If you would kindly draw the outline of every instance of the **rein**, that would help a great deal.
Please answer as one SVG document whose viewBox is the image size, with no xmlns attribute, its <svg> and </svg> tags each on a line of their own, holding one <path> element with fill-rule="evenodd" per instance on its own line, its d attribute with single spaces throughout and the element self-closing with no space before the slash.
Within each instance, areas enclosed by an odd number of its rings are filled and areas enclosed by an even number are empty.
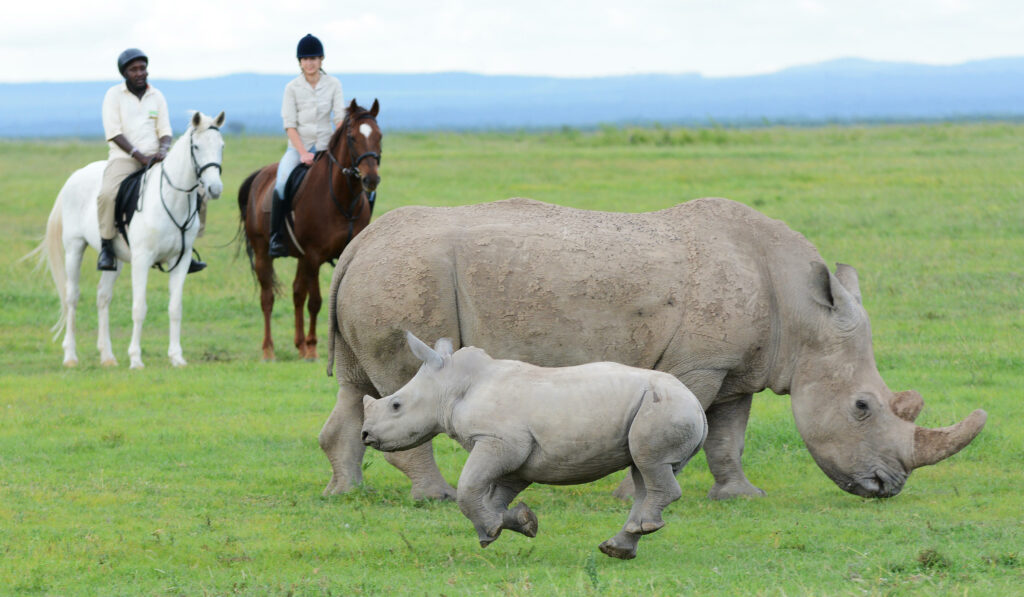
<svg viewBox="0 0 1024 597">
<path fill-rule="evenodd" d="M 185 235 L 187 230 L 198 217 L 199 209 L 198 193 L 194 192 L 202 185 L 201 176 L 206 169 L 214 167 L 221 173 L 223 168 L 219 162 L 210 162 L 200 166 L 195 154 L 196 148 L 193 139 L 194 129 L 189 133 L 190 157 L 197 182 L 187 189 L 176 186 L 167 174 L 167 169 L 162 166 L 159 187 L 159 194 L 162 206 L 173 224 L 178 228 L 181 238 L 181 249 L 177 258 L 173 265 L 166 270 L 160 262 L 153 265 L 165 273 L 175 268 L 182 260 L 185 250 Z M 172 189 L 186 194 L 188 205 L 185 219 L 180 225 L 168 206 L 164 194 L 164 180 Z M 209 125 L 208 129 L 219 131 L 219 127 Z M 141 197 L 137 211 L 142 211 L 142 202 Z M 192 196 L 196 197 L 195 208 L 192 207 Z"/>
<path fill-rule="evenodd" d="M 348 239 L 345 244 L 351 241 L 354 235 L 354 222 L 361 216 L 362 206 L 359 200 L 367 193 L 361 186 L 362 176 L 358 168 L 359 164 L 365 159 L 372 158 L 377 162 L 378 168 L 381 162 L 381 153 L 371 151 L 365 152 L 353 158 L 351 167 L 344 167 L 340 164 L 331 151 L 326 151 L 330 161 L 334 168 L 328 166 L 328 185 L 330 197 L 338 210 L 349 223 Z M 353 197 L 348 210 L 344 208 L 335 193 L 333 183 L 333 171 L 336 167 L 345 177 L 346 184 L 349 190 L 349 195 Z M 352 123 L 357 120 L 366 119 L 372 120 L 376 125 L 376 118 L 365 112 L 346 120 L 344 125 L 350 155 L 354 153 L 355 141 L 350 132 Z M 367 197 L 367 201 L 371 214 L 374 206 L 376 191 L 372 191 Z M 359 186 L 359 193 L 353 193 L 353 179 Z"/>
</svg>

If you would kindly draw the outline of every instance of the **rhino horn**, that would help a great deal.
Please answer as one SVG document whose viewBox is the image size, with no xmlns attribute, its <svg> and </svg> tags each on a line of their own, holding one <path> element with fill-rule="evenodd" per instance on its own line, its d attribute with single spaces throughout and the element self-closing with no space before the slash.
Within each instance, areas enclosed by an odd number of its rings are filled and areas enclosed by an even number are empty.
<svg viewBox="0 0 1024 597">
<path fill-rule="evenodd" d="M 901 418 L 909 422 L 914 422 L 921 411 L 924 404 L 921 396 L 918 392 L 911 390 L 896 393 L 891 403 L 891 408 L 894 413 Z"/>
<path fill-rule="evenodd" d="M 934 464 L 958 452 L 969 444 L 978 434 L 982 430 L 987 418 L 987 413 L 980 409 L 975 411 L 964 420 L 952 426 L 935 429 L 917 427 L 914 436 L 914 468 Z"/>
</svg>

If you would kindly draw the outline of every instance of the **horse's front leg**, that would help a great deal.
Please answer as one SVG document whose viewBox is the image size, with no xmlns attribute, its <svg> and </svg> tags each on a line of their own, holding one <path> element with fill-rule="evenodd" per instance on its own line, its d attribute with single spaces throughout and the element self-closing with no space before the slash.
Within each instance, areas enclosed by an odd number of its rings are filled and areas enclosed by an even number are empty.
<svg viewBox="0 0 1024 597">
<path fill-rule="evenodd" d="M 144 367 L 141 357 L 141 336 L 142 326 L 147 313 L 146 291 L 149 268 L 151 264 L 139 257 L 133 256 L 131 266 L 133 295 L 132 300 L 132 310 L 133 330 L 128 352 L 130 360 L 130 368 L 135 369 Z"/>
<path fill-rule="evenodd" d="M 260 301 L 264 322 L 264 336 L 262 346 L 262 358 L 264 362 L 274 361 L 276 357 L 273 342 L 271 328 L 271 318 L 275 300 L 274 291 L 274 271 L 272 261 L 268 253 L 268 248 L 265 244 L 261 246 L 254 246 L 253 268 L 260 286 Z"/>
<path fill-rule="evenodd" d="M 316 264 L 313 268 L 310 279 L 308 302 L 307 305 L 309 316 L 309 320 L 308 333 L 305 339 L 305 357 L 307 361 L 314 361 L 318 358 L 316 349 L 317 345 L 316 326 L 318 315 L 322 305 L 322 299 L 319 276 L 320 264 Z"/>
<path fill-rule="evenodd" d="M 303 313 L 310 286 L 313 282 L 312 276 L 316 274 L 313 267 L 311 267 L 308 254 L 299 258 L 297 264 L 295 278 L 293 282 L 293 300 L 295 323 L 295 330 L 294 343 L 301 357 L 308 359 L 305 348 L 306 344 Z"/>
<path fill-rule="evenodd" d="M 183 352 L 180 341 L 181 325 L 183 309 L 183 288 L 189 264 L 187 251 L 182 261 L 168 274 L 169 298 L 168 310 L 169 324 L 169 338 L 168 355 L 173 366 L 180 367 L 187 364 L 183 356 Z"/>
</svg>

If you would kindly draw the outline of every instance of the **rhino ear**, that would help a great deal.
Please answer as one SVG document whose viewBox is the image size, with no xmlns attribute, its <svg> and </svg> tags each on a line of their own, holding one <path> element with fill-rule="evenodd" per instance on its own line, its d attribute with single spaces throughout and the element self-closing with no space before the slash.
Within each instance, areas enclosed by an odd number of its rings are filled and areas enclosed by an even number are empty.
<svg viewBox="0 0 1024 597">
<path fill-rule="evenodd" d="M 859 287 L 856 296 L 844 286 L 837 275 L 832 275 L 825 264 L 820 262 L 811 262 L 811 287 L 812 299 L 820 305 L 829 309 L 836 326 L 841 330 L 852 330 L 860 320 L 859 309 Z M 842 268 L 852 270 L 854 280 L 857 272 L 847 265 Z M 847 271 L 842 274 L 848 278 L 851 272 Z"/>
<path fill-rule="evenodd" d="M 835 275 L 838 279 L 845 289 L 849 291 L 858 304 L 862 304 L 862 299 L 859 287 L 859 281 L 856 269 L 847 264 L 837 263 L 836 268 Z"/>
<path fill-rule="evenodd" d="M 830 275 L 827 267 L 824 263 L 818 262 L 813 262 L 810 264 L 811 270 L 810 275 L 811 293 L 811 297 L 817 304 L 830 309 L 834 307 L 830 287 Z"/>
<path fill-rule="evenodd" d="M 905 420 L 913 423 L 923 408 L 923 400 L 921 396 L 918 392 L 911 390 L 900 392 L 895 394 L 890 404 L 891 408 L 896 415 Z"/>
<path fill-rule="evenodd" d="M 435 370 L 439 370 L 443 364 L 443 360 L 441 356 L 409 331 L 407 331 L 406 336 L 407 342 L 414 355 L 425 364 Z"/>
<path fill-rule="evenodd" d="M 442 358 L 451 355 L 454 351 L 452 340 L 448 338 L 439 338 L 435 344 L 434 349 Z"/>
</svg>

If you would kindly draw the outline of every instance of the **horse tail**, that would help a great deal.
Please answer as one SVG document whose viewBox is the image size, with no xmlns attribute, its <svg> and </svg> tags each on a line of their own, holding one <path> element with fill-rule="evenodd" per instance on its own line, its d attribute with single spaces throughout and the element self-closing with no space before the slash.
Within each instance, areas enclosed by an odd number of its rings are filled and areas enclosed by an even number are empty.
<svg viewBox="0 0 1024 597">
<path fill-rule="evenodd" d="M 254 258 L 252 246 L 248 236 L 245 231 L 249 198 L 253 182 L 260 171 L 256 170 L 242 182 L 239 188 L 237 200 L 240 211 L 239 229 L 237 235 L 241 238 L 238 240 L 244 239 L 246 253 L 249 259 L 251 270 L 254 270 Z"/>
<path fill-rule="evenodd" d="M 20 259 L 21 261 L 36 258 L 36 270 L 48 267 L 60 300 L 61 310 L 60 317 L 51 329 L 56 339 L 67 323 L 67 307 L 65 298 L 66 290 L 66 280 L 63 243 L 62 235 L 63 231 L 61 194 L 58 195 L 47 221 L 46 232 L 40 244 L 30 252 Z"/>
</svg>

